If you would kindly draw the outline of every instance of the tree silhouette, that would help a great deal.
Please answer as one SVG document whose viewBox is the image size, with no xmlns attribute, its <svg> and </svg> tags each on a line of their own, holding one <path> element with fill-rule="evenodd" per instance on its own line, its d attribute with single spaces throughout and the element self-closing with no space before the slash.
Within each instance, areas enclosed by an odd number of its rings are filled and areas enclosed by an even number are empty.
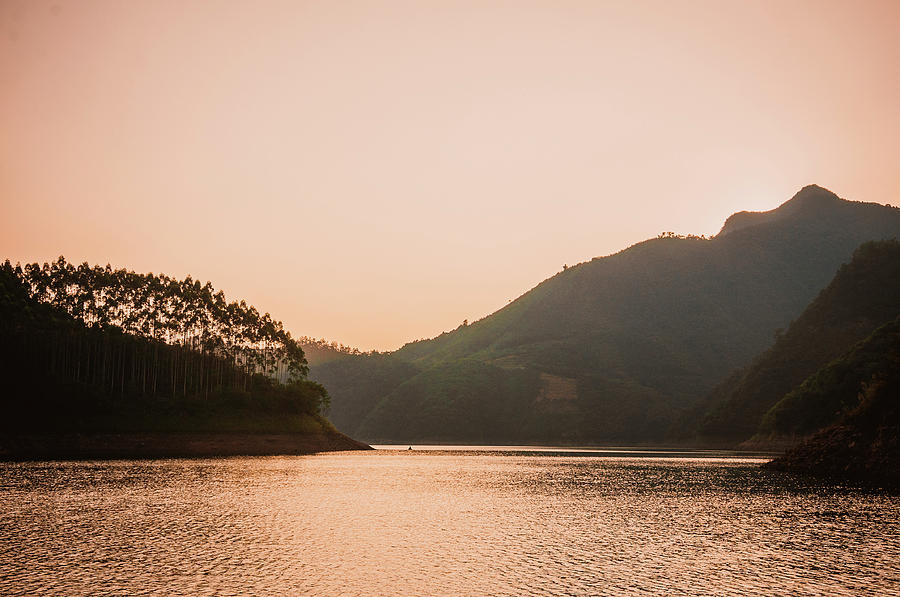
<svg viewBox="0 0 900 597">
<path fill-rule="evenodd" d="M 188 276 L 181 281 L 163 274 L 145 274 L 84 263 L 75 267 L 60 256 L 54 263 L 13 265 L 8 260 L 0 267 L 5 301 L 33 301 L 70 317 L 71 322 L 47 330 L 45 357 L 54 372 L 63 371 L 77 382 L 97 385 L 108 393 L 167 394 L 173 396 L 203 395 L 224 390 L 249 391 L 254 379 L 262 377 L 275 384 L 289 385 L 305 382 L 309 369 L 301 346 L 277 320 L 242 301 L 227 301 L 223 292 Z M 23 314 L 32 308 L 23 302 Z M 27 344 L 38 340 L 21 339 Z"/>
</svg>

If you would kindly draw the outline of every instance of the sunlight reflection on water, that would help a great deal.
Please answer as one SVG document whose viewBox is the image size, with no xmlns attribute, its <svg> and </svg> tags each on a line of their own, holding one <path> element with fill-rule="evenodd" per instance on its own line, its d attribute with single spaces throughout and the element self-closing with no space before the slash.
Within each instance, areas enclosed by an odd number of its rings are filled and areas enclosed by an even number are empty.
<svg viewBox="0 0 900 597">
<path fill-rule="evenodd" d="M 759 459 L 669 454 L 665 457 L 575 454 L 555 449 L 533 450 L 384 451 L 269 458 L 0 464 L 0 594 L 237 594 L 406 595 L 639 594 L 855 594 L 900 591 L 900 497 L 818 485 L 758 469 Z"/>
</svg>

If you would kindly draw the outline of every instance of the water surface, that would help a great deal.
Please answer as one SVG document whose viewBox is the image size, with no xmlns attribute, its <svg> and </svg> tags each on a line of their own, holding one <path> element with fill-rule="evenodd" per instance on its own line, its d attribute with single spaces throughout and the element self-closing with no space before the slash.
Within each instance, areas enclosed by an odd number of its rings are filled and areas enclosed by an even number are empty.
<svg viewBox="0 0 900 597">
<path fill-rule="evenodd" d="M 757 594 L 887 594 L 900 592 L 900 497 L 825 486 L 758 469 L 761 458 L 736 457 L 728 453 L 693 453 L 623 449 L 587 450 L 518 448 L 406 450 L 258 458 L 0 464 L 0 594 L 218 594 L 422 595 Z"/>
</svg>

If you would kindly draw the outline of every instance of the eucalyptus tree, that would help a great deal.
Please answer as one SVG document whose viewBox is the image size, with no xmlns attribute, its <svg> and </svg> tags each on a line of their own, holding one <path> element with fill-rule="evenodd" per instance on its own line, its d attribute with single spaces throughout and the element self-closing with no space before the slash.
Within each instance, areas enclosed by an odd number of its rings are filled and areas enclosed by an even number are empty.
<svg viewBox="0 0 900 597">
<path fill-rule="evenodd" d="M 196 395 L 227 388 L 247 390 L 255 376 L 263 376 L 277 383 L 299 382 L 307 378 L 308 368 L 301 345 L 283 328 L 283 324 L 243 301 L 227 301 L 224 293 L 189 276 L 181 280 L 162 274 L 140 274 L 133 271 L 83 263 L 76 267 L 61 257 L 52 263 L 18 265 L 4 264 L 4 273 L 18 279 L 32 299 L 68 313 L 88 334 L 69 330 L 58 339 L 58 358 L 72 368 L 76 380 L 82 380 L 82 374 L 110 389 L 118 387 L 122 394 L 127 387 L 147 394 Z"/>
</svg>

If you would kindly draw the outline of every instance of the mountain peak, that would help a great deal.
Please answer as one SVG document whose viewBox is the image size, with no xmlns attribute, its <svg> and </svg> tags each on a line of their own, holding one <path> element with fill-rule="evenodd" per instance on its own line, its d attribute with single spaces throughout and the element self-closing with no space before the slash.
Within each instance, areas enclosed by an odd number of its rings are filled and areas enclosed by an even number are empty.
<svg viewBox="0 0 900 597">
<path fill-rule="evenodd" d="M 823 187 L 813 184 L 805 186 L 790 199 L 778 207 L 772 210 L 760 212 L 744 211 L 738 212 L 729 216 L 718 235 L 724 235 L 751 226 L 787 217 L 811 207 L 820 206 L 842 201 L 835 193 Z"/>
<path fill-rule="evenodd" d="M 430 339 L 408 344 L 395 353 L 339 359 L 313 367 L 312 378 L 326 386 L 332 398 L 332 422 L 369 440 L 484 442 L 566 442 L 587 444 L 662 441 L 678 419 L 728 374 L 770 346 L 776 329 L 787 327 L 834 277 L 837 270 L 864 241 L 900 236 L 900 209 L 842 200 L 820 187 L 809 186 L 777 210 L 744 215 L 752 227 L 712 242 L 656 238 L 550 277 L 508 305 L 477 322 Z M 867 291 L 866 299 L 891 301 L 896 295 Z M 731 395 L 729 391 L 711 397 L 697 413 Z M 775 371 L 786 365 L 784 361 L 773 360 Z M 748 415 L 750 437 L 757 427 Z M 806 351 L 785 355 L 793 359 L 803 357 Z M 715 433 L 725 436 L 729 428 L 717 427 Z M 826 338 L 821 349 L 836 347 Z M 898 278 L 891 269 L 885 279 Z M 685 415 L 685 423 L 698 415 Z"/>
<path fill-rule="evenodd" d="M 831 191 L 827 189 L 816 184 L 810 184 L 803 187 L 797 192 L 794 197 L 795 198 L 799 196 L 813 194 L 822 194 L 829 195 L 833 197 L 837 197 L 837 195 Z"/>
<path fill-rule="evenodd" d="M 777 208 L 778 211 L 790 205 L 799 204 L 808 204 L 814 202 L 830 201 L 841 200 L 836 194 L 826 188 L 811 184 L 804 187 L 799 191 L 789 200 Z"/>
</svg>

